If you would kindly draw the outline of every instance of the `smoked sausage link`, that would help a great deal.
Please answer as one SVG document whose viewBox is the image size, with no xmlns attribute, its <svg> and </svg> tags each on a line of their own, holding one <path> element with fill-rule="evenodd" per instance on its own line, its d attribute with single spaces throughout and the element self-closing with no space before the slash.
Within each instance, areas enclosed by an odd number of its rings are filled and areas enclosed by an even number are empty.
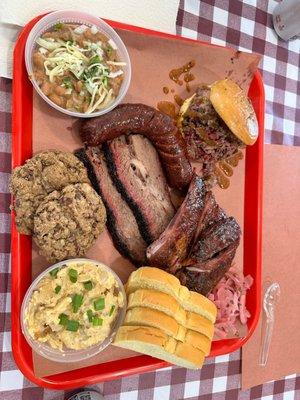
<svg viewBox="0 0 300 400">
<path fill-rule="evenodd" d="M 176 188 L 181 189 L 189 185 L 192 178 L 192 168 L 187 156 L 186 145 L 181 134 L 170 117 L 149 106 L 142 104 L 133 104 L 129 103 L 120 105 L 108 113 L 98 117 L 83 120 L 80 131 L 81 138 L 86 145 L 91 146 L 97 146 L 107 141 L 125 134 L 140 134 L 145 136 L 150 140 L 157 150 L 161 160 L 170 186 Z"/>
</svg>

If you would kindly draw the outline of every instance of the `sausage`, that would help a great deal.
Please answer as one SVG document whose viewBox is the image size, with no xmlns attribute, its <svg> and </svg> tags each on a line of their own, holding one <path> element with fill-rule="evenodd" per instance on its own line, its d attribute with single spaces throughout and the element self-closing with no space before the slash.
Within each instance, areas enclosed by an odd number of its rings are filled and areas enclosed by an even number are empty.
<svg viewBox="0 0 300 400">
<path fill-rule="evenodd" d="M 155 147 L 158 152 L 166 173 L 167 179 L 170 186 L 176 188 L 181 189 L 189 185 L 192 178 L 192 167 L 187 157 L 185 141 L 170 117 L 149 106 L 142 104 L 123 104 L 118 106 L 110 112 L 101 116 L 85 120 L 81 123 L 80 134 L 82 139 L 85 144 L 91 146 L 96 146 L 125 134 L 141 134 L 147 137 Z"/>
</svg>

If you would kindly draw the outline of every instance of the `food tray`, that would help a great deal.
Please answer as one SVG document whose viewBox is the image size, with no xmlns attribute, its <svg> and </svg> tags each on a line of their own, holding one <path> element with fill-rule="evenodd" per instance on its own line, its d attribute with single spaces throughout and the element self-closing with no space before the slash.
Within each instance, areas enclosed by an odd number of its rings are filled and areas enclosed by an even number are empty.
<svg viewBox="0 0 300 400">
<path fill-rule="evenodd" d="M 24 235 L 20 235 L 15 228 L 14 217 L 12 214 L 11 244 L 12 264 L 12 349 L 15 360 L 22 373 L 35 384 L 52 389 L 66 389 L 93 384 L 104 381 L 153 370 L 167 366 L 167 363 L 144 355 L 109 362 L 41 378 L 35 377 L 33 367 L 32 352 L 21 331 L 20 318 L 20 312 L 22 301 L 27 289 L 31 283 L 31 237 Z M 242 346 L 249 338 L 257 325 L 261 304 L 261 267 L 262 245 L 262 199 L 263 165 L 264 121 L 264 88 L 260 73 L 256 71 L 248 93 L 256 112 L 259 124 L 259 138 L 253 147 L 247 147 L 245 164 L 245 195 L 244 218 L 244 275 L 251 274 L 255 280 L 247 295 L 247 307 L 251 314 L 248 323 L 248 334 L 242 338 L 213 341 L 210 357 L 224 354 L 234 351 Z M 22 164 L 32 156 L 32 110 L 33 88 L 28 78 L 25 66 L 24 55 L 26 40 L 30 31 L 34 25 L 41 17 L 40 15 L 28 23 L 22 31 L 17 41 L 14 52 L 13 107 L 12 138 L 12 167 Z M 194 40 L 119 23 L 107 21 L 112 27 L 130 30 L 139 33 L 179 40 L 193 41 Z"/>
</svg>

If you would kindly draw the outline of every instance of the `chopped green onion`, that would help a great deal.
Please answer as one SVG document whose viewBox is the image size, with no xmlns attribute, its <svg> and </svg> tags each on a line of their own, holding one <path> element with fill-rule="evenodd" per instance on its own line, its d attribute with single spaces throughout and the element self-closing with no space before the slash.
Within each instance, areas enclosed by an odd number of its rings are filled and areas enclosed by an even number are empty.
<svg viewBox="0 0 300 400">
<path fill-rule="evenodd" d="M 90 59 L 89 64 L 90 65 L 98 63 L 100 63 L 100 61 L 101 61 L 99 56 L 97 55 L 94 56 Z"/>
<path fill-rule="evenodd" d="M 75 294 L 72 298 L 72 305 L 73 311 L 74 313 L 78 312 L 79 309 L 83 303 L 83 295 L 77 294 Z"/>
<path fill-rule="evenodd" d="M 87 313 L 89 321 L 90 322 L 94 321 L 93 320 L 94 315 L 92 310 L 90 308 L 88 311 L 87 309 Z"/>
<path fill-rule="evenodd" d="M 59 315 L 59 324 L 65 326 L 67 325 L 68 320 L 68 316 L 65 314 L 63 313 Z"/>
<path fill-rule="evenodd" d="M 103 322 L 103 319 L 96 316 L 94 316 L 93 319 L 93 326 L 102 326 Z"/>
<path fill-rule="evenodd" d="M 55 288 L 55 292 L 57 295 L 60 291 L 61 290 L 61 286 L 59 285 L 58 284 Z"/>
<path fill-rule="evenodd" d="M 108 84 L 108 78 L 105 76 L 102 81 L 105 87 L 106 86 L 107 88 Z"/>
<path fill-rule="evenodd" d="M 73 85 L 71 79 L 68 77 L 64 77 L 63 80 L 63 85 L 68 89 L 73 88 Z"/>
<path fill-rule="evenodd" d="M 109 44 L 106 49 L 106 52 L 108 56 L 110 56 L 113 50 L 113 49 Z"/>
<path fill-rule="evenodd" d="M 59 268 L 58 267 L 50 271 L 50 273 L 49 273 L 51 277 L 56 278 L 57 275 L 59 271 Z"/>
<path fill-rule="evenodd" d="M 74 332 L 78 332 L 77 331 L 79 327 L 79 322 L 74 320 L 69 320 L 67 321 L 66 330 Z"/>
<path fill-rule="evenodd" d="M 72 268 L 68 271 L 68 274 L 71 282 L 74 283 L 78 282 L 77 281 L 78 274 L 77 270 L 76 270 Z"/>
<path fill-rule="evenodd" d="M 60 22 L 59 22 L 54 25 L 54 29 L 55 31 L 59 30 L 63 28 L 64 24 Z"/>
<path fill-rule="evenodd" d="M 94 308 L 96 311 L 103 310 L 105 307 L 105 299 L 103 298 L 99 298 L 94 301 Z"/>
<path fill-rule="evenodd" d="M 84 288 L 89 291 L 92 290 L 93 286 L 93 284 L 91 280 L 87 281 L 83 283 L 84 284 Z"/>
<path fill-rule="evenodd" d="M 109 315 L 110 317 L 112 315 L 115 309 L 115 305 L 112 305 L 110 310 Z"/>
</svg>

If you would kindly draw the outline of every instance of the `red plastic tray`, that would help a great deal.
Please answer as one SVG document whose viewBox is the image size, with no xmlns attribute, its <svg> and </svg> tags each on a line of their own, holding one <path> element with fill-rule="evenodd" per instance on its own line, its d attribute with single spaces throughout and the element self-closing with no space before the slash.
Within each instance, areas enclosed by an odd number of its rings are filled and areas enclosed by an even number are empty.
<svg viewBox="0 0 300 400">
<path fill-rule="evenodd" d="M 144 355 L 83 368 L 77 370 L 41 378 L 35 377 L 33 369 L 32 352 L 21 331 L 20 320 L 20 310 L 23 298 L 27 289 L 31 283 L 31 237 L 24 235 L 20 235 L 16 230 L 14 222 L 14 215 L 12 215 L 11 251 L 12 255 L 12 349 L 15 360 L 20 370 L 26 377 L 37 385 L 53 389 L 66 389 L 93 384 L 104 381 L 153 370 L 167 366 L 167 363 Z M 248 335 L 243 338 L 217 341 L 213 342 L 210 357 L 224 354 L 234 351 L 242 346 L 249 338 L 255 329 L 259 316 L 261 304 L 261 264 L 262 242 L 262 190 L 263 168 L 264 118 L 264 88 L 260 73 L 256 72 L 249 90 L 249 96 L 252 101 L 259 123 L 259 138 L 255 145 L 247 148 L 246 154 L 244 229 L 244 273 L 253 275 L 254 283 L 247 296 L 247 307 L 251 313 L 251 317 L 248 322 Z M 27 24 L 19 36 L 14 52 L 13 107 L 13 113 L 12 136 L 13 140 L 12 155 L 12 168 L 16 167 L 32 156 L 32 85 L 27 76 L 24 59 L 24 52 L 26 40 L 30 31 L 34 25 L 41 17 L 40 15 Z M 114 22 L 106 21 L 115 28 L 121 28 L 153 36 L 164 37 L 176 40 L 193 41 L 179 36 L 171 35 Z"/>
</svg>

